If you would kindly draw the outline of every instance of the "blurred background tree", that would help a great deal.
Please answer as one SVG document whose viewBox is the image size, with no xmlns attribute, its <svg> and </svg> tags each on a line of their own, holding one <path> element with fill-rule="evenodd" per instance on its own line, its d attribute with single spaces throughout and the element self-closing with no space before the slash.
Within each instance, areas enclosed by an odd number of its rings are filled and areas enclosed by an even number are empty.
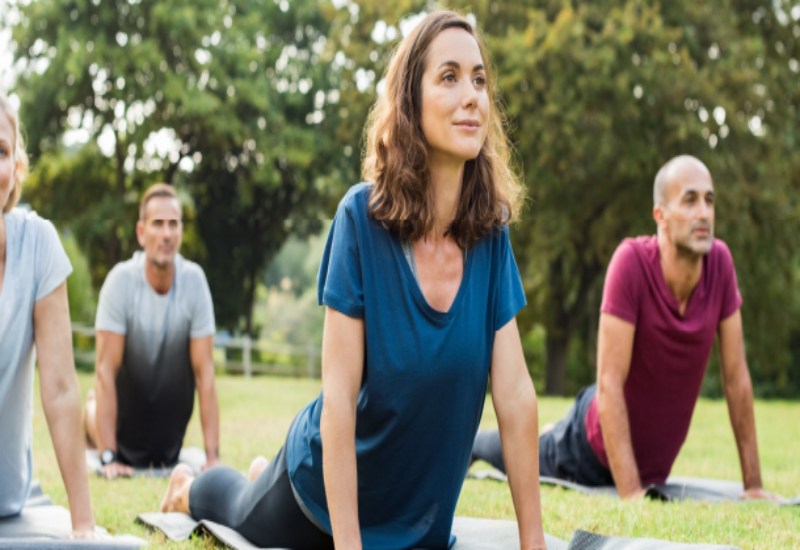
<svg viewBox="0 0 800 550">
<path fill-rule="evenodd" d="M 287 272 L 271 264 L 282 244 L 295 235 L 281 261 L 298 266 L 298 243 L 331 216 L 342 192 L 358 179 L 362 129 L 368 110 L 382 88 L 381 76 L 396 41 L 437 4 L 426 1 L 195 0 L 147 1 L 36 0 L 20 6 L 14 28 L 20 97 L 36 166 L 27 198 L 42 213 L 73 232 L 89 260 L 95 286 L 114 262 L 131 254 L 136 197 L 144 186 L 161 178 L 181 188 L 188 201 L 187 253 L 200 260 L 209 275 L 221 326 L 255 333 L 258 325 L 274 332 L 260 284 L 278 290 Z M 800 7 L 786 0 L 721 0 L 713 5 L 685 0 L 662 3 L 622 0 L 455 1 L 449 5 L 472 16 L 487 38 L 520 167 L 529 191 L 529 207 L 511 233 L 529 302 L 519 319 L 532 376 L 549 393 L 568 394 L 594 378 L 594 353 L 604 270 L 617 244 L 626 236 L 652 232 L 652 179 L 663 162 L 680 152 L 696 155 L 710 167 L 718 189 L 717 234 L 728 242 L 737 263 L 750 365 L 760 395 L 800 395 L 800 302 L 796 291 L 800 266 L 800 158 L 797 154 L 800 80 Z M 313 306 L 313 280 L 288 275 L 297 312 Z M 706 392 L 718 393 L 718 370 L 711 367 Z"/>
<path fill-rule="evenodd" d="M 137 248 L 134 232 L 138 198 L 145 187 L 159 180 L 181 187 L 187 200 L 185 252 L 204 266 L 212 288 L 219 325 L 252 334 L 252 311 L 257 280 L 288 235 L 303 235 L 320 228 L 319 203 L 328 190 L 336 163 L 329 162 L 332 117 L 325 110 L 336 101 L 335 72 L 324 57 L 332 7 L 310 0 L 293 2 L 216 0 L 155 2 L 143 1 L 43 0 L 19 5 L 13 33 L 19 71 L 17 83 L 32 156 L 38 164 L 25 196 L 32 206 L 61 226 L 71 227 L 82 247 L 89 251 L 95 285 L 100 285 L 109 269 Z"/>
</svg>

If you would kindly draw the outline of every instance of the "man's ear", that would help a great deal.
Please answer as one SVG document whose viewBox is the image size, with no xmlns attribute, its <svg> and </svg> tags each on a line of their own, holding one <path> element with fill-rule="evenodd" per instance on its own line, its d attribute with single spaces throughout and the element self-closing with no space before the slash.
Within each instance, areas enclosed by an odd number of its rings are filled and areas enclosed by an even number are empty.
<svg viewBox="0 0 800 550">
<path fill-rule="evenodd" d="M 136 226 L 136 233 L 138 242 L 141 247 L 144 247 L 144 230 L 145 228 L 143 220 L 138 220 Z"/>
<path fill-rule="evenodd" d="M 659 205 L 655 205 L 653 208 L 653 218 L 657 226 L 660 226 L 664 218 L 663 206 Z"/>
</svg>

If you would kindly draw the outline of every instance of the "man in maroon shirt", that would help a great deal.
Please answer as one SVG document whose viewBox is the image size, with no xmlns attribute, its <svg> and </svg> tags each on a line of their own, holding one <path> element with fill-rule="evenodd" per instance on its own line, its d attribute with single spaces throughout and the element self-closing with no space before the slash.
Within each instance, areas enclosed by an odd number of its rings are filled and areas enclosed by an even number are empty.
<svg viewBox="0 0 800 550">
<path fill-rule="evenodd" d="M 653 217 L 657 225 L 657 235 L 624 240 L 617 249 L 607 270 L 599 328 L 597 385 L 582 390 L 568 416 L 540 437 L 540 475 L 562 478 L 588 485 L 615 484 L 622 498 L 643 497 L 645 485 L 665 482 L 687 434 L 714 338 L 718 334 L 723 383 L 743 474 L 745 498 L 769 498 L 773 496 L 762 488 L 753 406 L 752 386 L 745 357 L 740 307 L 741 303 L 732 256 L 724 242 L 713 237 L 714 215 L 714 194 L 712 178 L 705 164 L 692 156 L 679 156 L 666 163 L 655 177 Z M 472 457 L 483 459 L 503 469 L 497 434 L 481 432 L 476 439 Z"/>
</svg>

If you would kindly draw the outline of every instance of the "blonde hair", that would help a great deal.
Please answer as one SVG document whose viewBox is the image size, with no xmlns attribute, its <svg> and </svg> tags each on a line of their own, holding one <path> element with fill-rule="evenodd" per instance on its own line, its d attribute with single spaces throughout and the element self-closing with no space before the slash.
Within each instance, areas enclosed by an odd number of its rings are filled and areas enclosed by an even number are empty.
<svg viewBox="0 0 800 550">
<path fill-rule="evenodd" d="M 22 184 L 28 174 L 29 162 L 24 146 L 24 141 L 21 132 L 18 114 L 16 110 L 11 104 L 6 96 L 0 93 L 0 112 L 4 113 L 11 125 L 14 136 L 13 151 L 13 156 L 15 163 L 15 170 L 14 185 L 11 194 L 3 207 L 3 212 L 9 212 L 18 202 L 21 194 Z"/>
<path fill-rule="evenodd" d="M 482 37 L 464 17 L 452 11 L 437 11 L 429 15 L 398 45 L 386 73 L 386 90 L 373 107 L 365 128 L 366 144 L 362 168 L 363 179 L 374 182 L 370 200 L 370 215 L 403 240 L 417 240 L 432 230 L 435 224 L 427 142 L 421 128 L 421 83 L 430 44 L 443 31 L 454 28 L 468 32 L 477 42 L 486 70 L 490 109 L 488 134 L 478 156 L 465 164 L 461 196 L 455 217 L 447 231 L 463 249 L 468 249 L 484 236 L 515 219 L 521 207 L 524 189 L 510 165 L 510 148 L 504 126 L 504 118 L 496 97 L 494 72 Z"/>
</svg>

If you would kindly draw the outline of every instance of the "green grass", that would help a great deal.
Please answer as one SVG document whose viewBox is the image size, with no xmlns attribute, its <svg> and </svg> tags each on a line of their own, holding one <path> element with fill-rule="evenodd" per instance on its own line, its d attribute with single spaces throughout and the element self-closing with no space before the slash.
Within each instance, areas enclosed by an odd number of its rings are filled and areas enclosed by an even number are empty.
<svg viewBox="0 0 800 550">
<path fill-rule="evenodd" d="M 738 545 L 744 548 L 776 549 L 800 548 L 800 510 L 796 507 L 778 507 L 770 503 L 714 504 L 690 503 L 627 502 L 605 497 L 590 497 L 555 488 L 542 488 L 544 531 L 567 541 L 576 528 L 610 535 L 659 538 L 679 542 L 700 542 Z M 277 451 L 296 412 L 319 392 L 319 380 L 271 377 L 246 378 L 220 375 L 218 382 L 222 426 L 221 447 L 223 462 L 242 471 L 257 453 L 271 457 Z M 800 495 L 800 402 L 758 401 L 756 405 L 762 472 L 767 488 L 785 496 Z M 740 472 L 725 402 L 704 399 L 699 402 L 688 439 L 672 472 L 676 475 L 739 480 Z M 210 548 L 210 541 L 200 539 L 181 544 L 167 544 L 165 540 L 133 522 L 139 512 L 157 510 L 167 482 L 163 479 L 118 480 L 112 483 L 92 476 L 90 483 L 96 522 L 114 533 L 129 533 L 144 538 L 154 545 L 181 548 Z M 466 480 L 457 511 L 458 515 L 513 519 L 513 509 L 507 484 L 486 480 Z M 43 415 L 39 406 L 34 415 L 34 473 L 55 502 L 67 504 Z M 571 405 L 571 399 L 540 398 L 540 422 L 557 421 Z M 187 444 L 202 447 L 202 438 L 196 414 L 187 433 Z M 497 424 L 488 398 L 482 425 L 487 429 Z M 84 395 L 93 381 L 90 374 L 78 373 Z"/>
</svg>

